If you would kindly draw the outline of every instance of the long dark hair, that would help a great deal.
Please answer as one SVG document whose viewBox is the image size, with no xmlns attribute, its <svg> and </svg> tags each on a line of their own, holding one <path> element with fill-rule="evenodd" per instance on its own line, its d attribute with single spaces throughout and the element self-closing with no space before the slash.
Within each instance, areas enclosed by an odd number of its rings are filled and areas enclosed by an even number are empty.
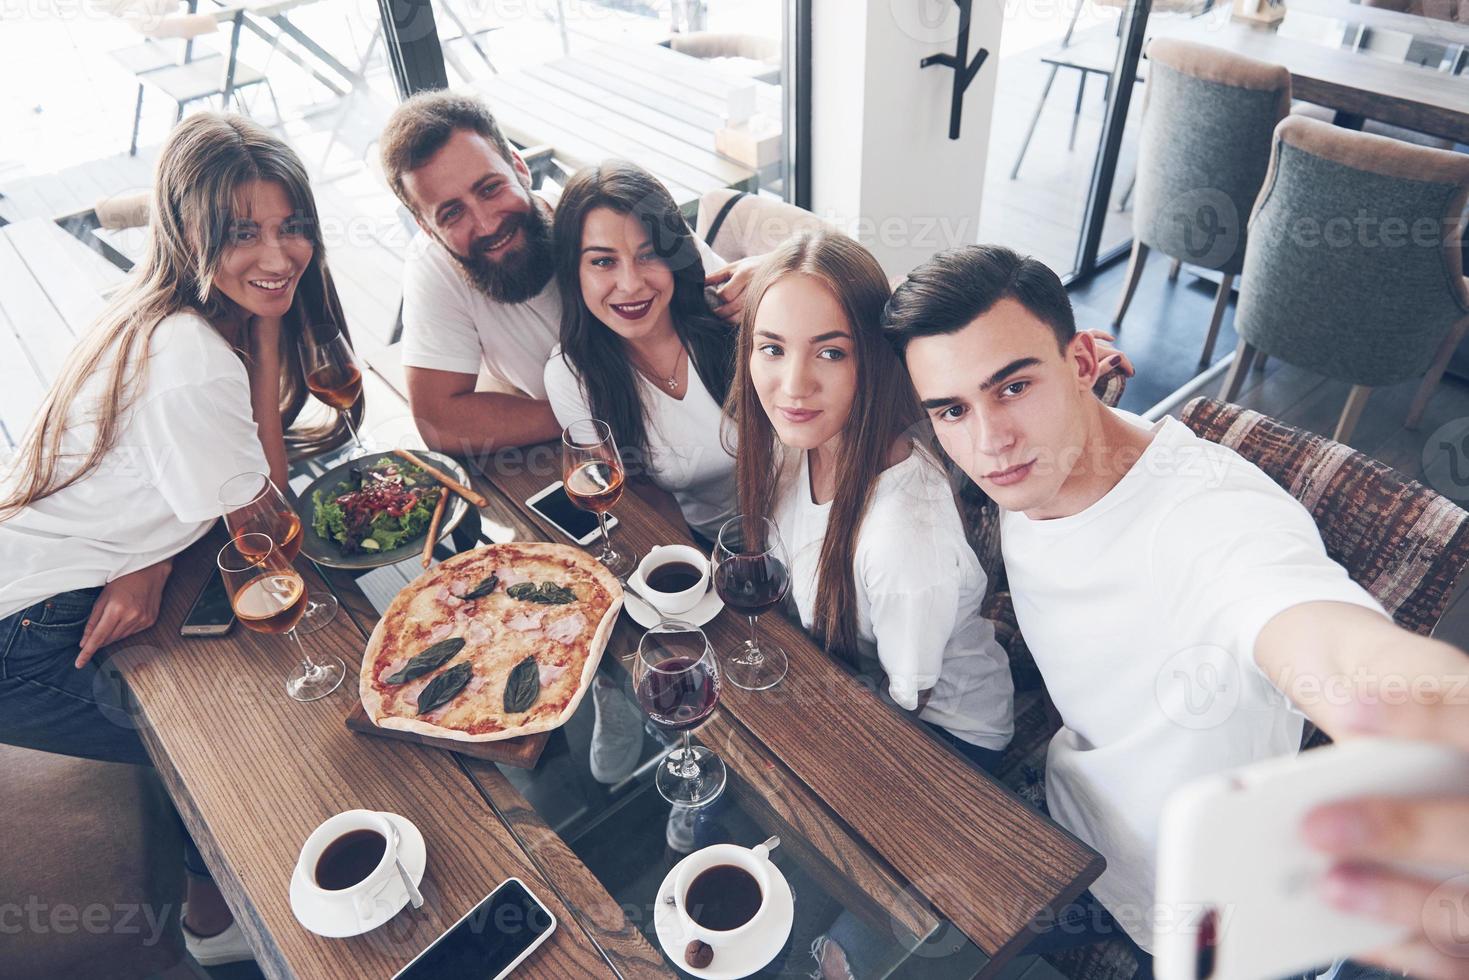
<svg viewBox="0 0 1469 980">
<path fill-rule="evenodd" d="M 881 317 L 890 292 L 884 272 L 869 251 L 845 235 L 823 232 L 795 237 L 770 253 L 746 296 L 736 360 L 736 376 L 725 410 L 735 418 L 739 450 L 736 465 L 741 513 L 768 518 L 773 510 L 783 454 L 774 429 L 761 404 L 750 374 L 756 312 L 770 287 L 791 275 L 805 276 L 830 292 L 842 307 L 853 338 L 857 373 L 856 394 L 842 432 L 836 462 L 836 492 L 819 558 L 812 632 L 825 649 L 855 663 L 858 637 L 857 590 L 853 569 L 857 538 L 876 485 L 895 444 L 905 435 L 915 440 L 918 451 L 928 451 L 930 440 L 910 377 L 881 330 Z"/>
<path fill-rule="evenodd" d="M 309 396 L 299 354 L 313 333 L 325 337 L 338 330 L 348 337 L 346 320 L 328 269 L 316 207 L 305 167 L 293 150 L 271 132 L 242 116 L 202 111 L 177 124 L 163 147 L 155 169 L 146 253 L 114 300 L 72 350 L 22 442 L 11 472 L 17 479 L 0 503 L 0 520 L 87 477 L 117 443 L 126 413 L 145 388 L 151 335 L 164 318 L 184 310 L 196 311 L 218 329 L 233 313 L 233 305 L 213 283 L 228 248 L 241 188 L 250 181 L 272 181 L 283 187 L 313 247 L 312 259 L 301 275 L 290 311 L 282 320 L 280 407 L 288 452 L 296 459 L 345 443 L 350 432 L 335 412 L 330 423 L 306 429 L 292 427 Z M 80 465 L 66 475 L 61 448 L 69 413 L 87 381 L 105 370 L 103 392 L 95 411 L 96 435 Z M 360 422 L 365 402 L 359 399 L 350 414 Z"/>
<path fill-rule="evenodd" d="M 641 458 L 647 447 L 646 411 L 624 341 L 592 314 L 582 295 L 579 272 L 584 224 L 589 212 L 605 207 L 619 214 L 635 216 L 647 231 L 654 253 L 671 271 L 674 285 L 670 308 L 675 330 L 701 380 L 717 403 L 725 400 L 732 382 L 735 332 L 711 313 L 703 296 L 705 272 L 694 238 L 671 195 L 653 175 L 633 163 L 616 160 L 581 170 L 568 181 L 556 207 L 553 226 L 556 278 L 563 308 L 560 332 L 562 357 L 579 378 L 594 416 L 607 422 L 620 448 L 635 458 Z"/>
</svg>

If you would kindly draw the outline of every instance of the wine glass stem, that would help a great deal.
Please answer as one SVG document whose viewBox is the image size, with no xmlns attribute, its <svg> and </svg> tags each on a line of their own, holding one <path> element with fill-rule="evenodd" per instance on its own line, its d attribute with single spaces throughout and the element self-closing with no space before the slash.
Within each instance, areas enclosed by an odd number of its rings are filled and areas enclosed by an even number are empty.
<svg viewBox="0 0 1469 980">
<path fill-rule="evenodd" d="M 301 659 L 301 663 L 304 670 L 309 673 L 314 673 L 320 669 L 311 658 L 295 629 L 294 628 L 286 633 L 294 642 Z"/>
<path fill-rule="evenodd" d="M 746 663 L 757 664 L 762 663 L 763 659 L 760 649 L 758 635 L 758 615 L 748 615 L 751 635 L 750 648 L 746 658 Z"/>
<path fill-rule="evenodd" d="M 693 752 L 691 742 L 691 733 L 688 729 L 682 733 L 682 745 L 677 773 L 680 778 L 687 779 L 694 779 L 699 776 L 700 770 Z"/>
<path fill-rule="evenodd" d="M 605 513 L 598 511 L 597 515 L 601 531 L 603 543 L 603 549 L 600 557 L 605 560 L 612 555 L 612 547 L 610 543 L 610 537 L 607 525 L 607 521 Z"/>
<path fill-rule="evenodd" d="M 355 445 L 359 450 L 364 449 L 363 445 L 355 427 L 350 417 L 350 410 L 338 412 L 348 428 Z"/>
</svg>

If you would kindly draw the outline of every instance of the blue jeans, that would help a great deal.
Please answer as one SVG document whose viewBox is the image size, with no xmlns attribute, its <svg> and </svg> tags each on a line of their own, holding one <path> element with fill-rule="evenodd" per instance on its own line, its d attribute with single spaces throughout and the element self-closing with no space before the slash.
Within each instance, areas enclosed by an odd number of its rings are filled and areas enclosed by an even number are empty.
<svg viewBox="0 0 1469 980">
<path fill-rule="evenodd" d="M 61 593 L 0 620 L 0 743 L 99 761 L 152 766 L 136 725 L 130 694 L 118 672 L 107 669 L 105 659 L 95 657 L 80 670 L 74 666 L 85 626 L 101 590 L 100 586 Z M 185 830 L 185 864 L 193 874 L 208 876 L 207 868 Z"/>
<path fill-rule="evenodd" d="M 83 631 L 101 588 L 66 591 L 0 621 L 0 742 L 39 750 L 101 761 L 152 765 L 127 708 L 131 699 L 120 677 L 96 657 L 80 670 L 74 666 Z"/>
<path fill-rule="evenodd" d="M 991 775 L 996 774 L 1003 759 L 1003 751 L 992 750 L 971 743 L 959 738 L 940 726 L 925 721 L 924 723 L 932 733 L 981 770 Z"/>
</svg>

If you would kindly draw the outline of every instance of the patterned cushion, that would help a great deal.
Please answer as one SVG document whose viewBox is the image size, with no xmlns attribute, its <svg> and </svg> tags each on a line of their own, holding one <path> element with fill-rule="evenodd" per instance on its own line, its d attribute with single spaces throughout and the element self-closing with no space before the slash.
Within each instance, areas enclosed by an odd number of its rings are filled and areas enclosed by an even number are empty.
<svg viewBox="0 0 1469 980">
<path fill-rule="evenodd" d="M 1376 598 L 1401 627 L 1428 636 L 1437 624 L 1469 557 L 1469 514 L 1450 500 L 1379 461 L 1319 435 L 1293 428 L 1253 411 L 1199 397 L 1185 405 L 1181 420 L 1201 437 L 1229 447 L 1259 467 L 1313 514 L 1329 556 L 1343 566 L 1352 578 Z"/>
<path fill-rule="evenodd" d="M 1205 398 L 1197 398 L 1185 405 L 1181 420 L 1203 438 L 1225 445 L 1256 465 L 1309 510 L 1320 531 L 1328 555 L 1344 567 L 1352 579 L 1374 596 L 1400 627 L 1424 635 L 1432 634 L 1469 559 L 1469 513 L 1448 499 L 1375 459 L 1327 438 L 1280 423 L 1257 412 Z M 1328 744 L 1330 739 L 1308 722 L 1303 733 L 1303 749 Z"/>
</svg>

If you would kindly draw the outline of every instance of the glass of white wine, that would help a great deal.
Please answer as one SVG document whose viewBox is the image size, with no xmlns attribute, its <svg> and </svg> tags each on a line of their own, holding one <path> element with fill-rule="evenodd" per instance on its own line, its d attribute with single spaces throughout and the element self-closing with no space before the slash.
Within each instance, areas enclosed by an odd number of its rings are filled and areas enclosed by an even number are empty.
<svg viewBox="0 0 1469 980">
<path fill-rule="evenodd" d="M 257 531 L 234 536 L 218 553 L 217 562 L 236 617 L 248 629 L 260 633 L 288 635 L 294 643 L 301 661 L 286 682 L 287 694 L 297 701 L 311 701 L 326 696 L 340 685 L 345 675 L 345 664 L 336 656 L 318 663 L 305 648 L 295 628 L 306 610 L 308 596 L 304 581 L 269 535 Z"/>
</svg>

